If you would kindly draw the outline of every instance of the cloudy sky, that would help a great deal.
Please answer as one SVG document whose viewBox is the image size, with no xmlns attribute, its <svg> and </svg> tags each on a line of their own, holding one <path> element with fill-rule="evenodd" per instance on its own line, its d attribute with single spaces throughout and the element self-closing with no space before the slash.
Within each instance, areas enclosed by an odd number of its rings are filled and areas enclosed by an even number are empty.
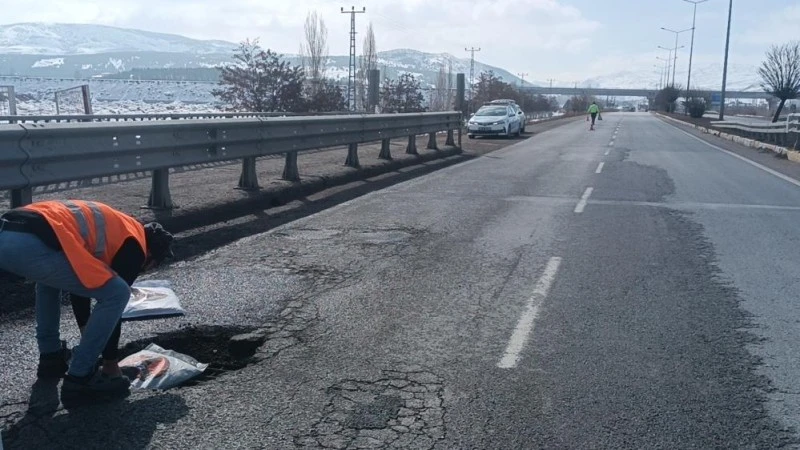
<svg viewBox="0 0 800 450">
<path fill-rule="evenodd" d="M 680 30 L 691 27 L 692 6 L 682 0 L 367 0 L 358 3 L 321 0 L 36 0 L 34 9 L 29 1 L 6 2 L 2 10 L 0 24 L 24 22 L 64 22 L 101 24 L 180 34 L 201 39 L 219 39 L 237 42 L 245 38 L 260 37 L 262 45 L 284 53 L 297 53 L 302 33 L 302 24 L 308 11 L 317 10 L 324 18 L 329 29 L 330 54 L 347 54 L 349 42 L 349 16 L 340 13 L 340 7 L 366 7 L 366 14 L 357 15 L 357 29 L 362 32 L 370 20 L 374 26 L 379 50 L 406 48 L 466 56 L 465 47 L 481 47 L 476 57 L 483 62 L 502 67 L 514 73 L 527 73 L 527 79 L 542 81 L 552 79 L 561 84 L 628 69 L 655 71 L 656 56 L 667 56 L 657 46 L 673 47 L 675 35 L 659 29 L 664 27 Z M 734 0 L 731 52 L 731 63 L 757 65 L 769 45 L 800 38 L 800 2 L 796 0 Z M 728 0 L 710 0 L 698 6 L 694 64 L 720 64 L 723 57 Z M 690 33 L 680 35 L 680 45 L 687 45 L 679 54 L 678 68 L 687 62 Z"/>
</svg>

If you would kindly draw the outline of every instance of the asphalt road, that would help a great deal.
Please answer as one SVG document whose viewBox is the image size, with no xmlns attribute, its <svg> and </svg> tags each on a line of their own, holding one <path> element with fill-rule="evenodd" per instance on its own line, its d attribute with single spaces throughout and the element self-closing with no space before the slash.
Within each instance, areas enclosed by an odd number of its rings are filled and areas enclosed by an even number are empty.
<svg viewBox="0 0 800 450">
<path fill-rule="evenodd" d="M 715 140 L 712 146 L 647 113 L 607 114 L 592 133 L 583 122 L 572 122 L 485 156 L 353 200 L 173 266 L 154 276 L 172 280 L 191 317 L 125 326 L 125 341 L 144 341 L 162 331 L 178 337 L 192 322 L 231 327 L 264 327 L 269 337 L 248 366 L 193 385 L 159 394 L 135 393 L 125 402 L 66 410 L 52 403 L 55 386 L 32 386 L 35 356 L 29 316 L 3 317 L 0 339 L 5 366 L 0 371 L 0 415 L 6 448 L 473 448 L 477 449 L 590 448 L 774 448 L 798 446 L 800 351 L 800 315 L 796 224 L 800 218 L 800 183 L 781 173 L 780 162 L 770 160 L 772 170 L 739 156 L 747 152 Z M 222 345 L 202 337 L 189 339 L 197 344 Z"/>
</svg>

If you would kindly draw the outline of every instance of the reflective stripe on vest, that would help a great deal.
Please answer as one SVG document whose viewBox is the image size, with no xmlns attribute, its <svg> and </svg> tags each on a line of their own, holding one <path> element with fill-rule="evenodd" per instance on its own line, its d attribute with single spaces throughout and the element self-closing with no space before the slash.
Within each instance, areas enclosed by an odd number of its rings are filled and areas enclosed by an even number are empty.
<svg viewBox="0 0 800 450">
<path fill-rule="evenodd" d="M 93 202 L 83 202 L 90 208 L 94 220 L 96 241 L 92 250 L 93 255 L 101 260 L 106 251 L 107 244 L 106 223 L 105 218 L 98 205 Z M 70 201 L 66 201 L 62 203 L 70 210 L 78 225 L 79 231 L 84 241 L 87 245 L 91 245 L 88 221 L 84 214 L 83 210 L 75 203 Z"/>
</svg>

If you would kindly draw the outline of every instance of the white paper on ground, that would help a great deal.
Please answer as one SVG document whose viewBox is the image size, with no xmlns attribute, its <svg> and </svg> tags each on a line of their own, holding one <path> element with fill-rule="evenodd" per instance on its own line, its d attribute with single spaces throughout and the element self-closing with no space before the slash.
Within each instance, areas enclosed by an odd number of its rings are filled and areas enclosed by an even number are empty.
<svg viewBox="0 0 800 450">
<path fill-rule="evenodd" d="M 125 358 L 119 364 L 125 374 L 131 378 L 131 387 L 141 389 L 168 389 L 179 385 L 203 373 L 209 364 L 201 363 L 189 356 L 170 350 L 166 350 L 155 344 L 151 344 L 143 350 Z"/>
<path fill-rule="evenodd" d="M 131 297 L 122 315 L 122 321 L 150 320 L 162 318 L 181 316 L 185 315 L 185 311 L 181 305 L 179 299 L 173 290 L 171 289 L 169 281 L 163 280 L 148 280 L 135 283 L 131 289 Z"/>
</svg>

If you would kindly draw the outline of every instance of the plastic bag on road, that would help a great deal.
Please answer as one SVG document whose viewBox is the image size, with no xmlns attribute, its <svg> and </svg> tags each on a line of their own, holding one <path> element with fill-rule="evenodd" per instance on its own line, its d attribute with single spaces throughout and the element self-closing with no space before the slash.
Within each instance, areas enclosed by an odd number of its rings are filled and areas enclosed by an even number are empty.
<svg viewBox="0 0 800 450">
<path fill-rule="evenodd" d="M 122 315 L 122 321 L 130 321 L 149 320 L 172 317 L 183 316 L 185 313 L 175 292 L 171 289 L 169 281 L 163 280 L 148 280 L 135 283 L 131 289 L 131 297 Z"/>
<path fill-rule="evenodd" d="M 178 386 L 202 374 L 209 365 L 201 363 L 190 356 L 173 351 L 164 349 L 155 344 L 150 344 L 145 349 L 123 359 L 119 364 L 124 374 L 131 378 L 131 387 L 142 389 L 167 389 Z"/>
</svg>

